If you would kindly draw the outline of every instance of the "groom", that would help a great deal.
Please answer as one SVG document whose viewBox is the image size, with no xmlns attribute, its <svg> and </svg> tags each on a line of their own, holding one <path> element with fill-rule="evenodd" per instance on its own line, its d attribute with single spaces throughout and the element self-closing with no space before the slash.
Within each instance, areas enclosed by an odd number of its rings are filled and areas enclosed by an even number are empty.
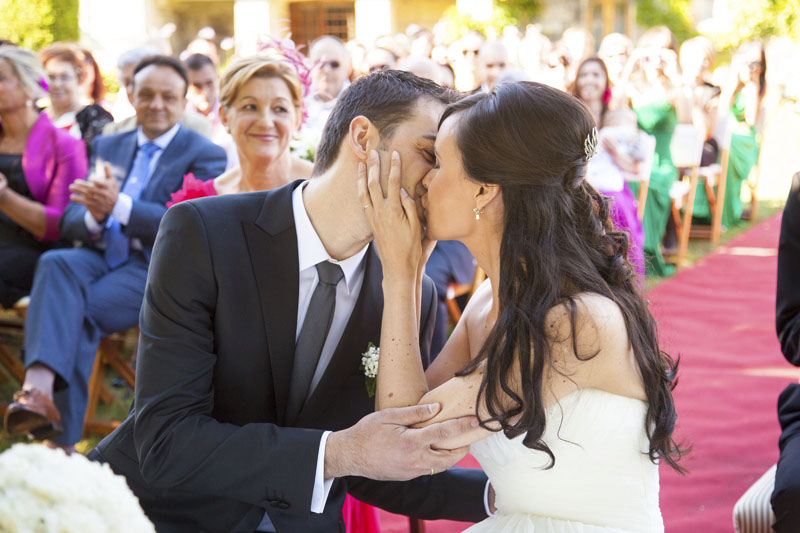
<svg viewBox="0 0 800 533">
<path fill-rule="evenodd" d="M 155 246 L 142 312 L 135 401 L 131 416 L 93 451 L 90 457 L 110 463 L 114 471 L 124 476 L 159 531 L 246 531 L 311 532 L 344 531 L 341 511 L 346 492 L 393 512 L 420 517 L 477 521 L 485 518 L 486 477 L 481 471 L 454 469 L 437 475 L 457 462 L 467 450 L 437 451 L 431 446 L 444 438 L 471 430 L 476 422 L 470 417 L 412 430 L 410 426 L 432 417 L 437 410 L 422 406 L 372 413 L 374 402 L 367 394 L 360 358 L 370 342 L 379 344 L 382 307 L 382 270 L 357 193 L 357 166 L 372 150 L 401 152 L 404 188 L 414 196 L 431 164 L 438 119 L 451 95 L 437 85 L 405 72 L 381 71 L 354 82 L 340 98 L 327 122 L 312 178 L 272 191 L 203 199 L 176 205 L 165 214 Z M 420 345 L 426 359 L 435 317 L 435 291 L 427 277 L 423 287 Z M 375 482 L 364 478 L 403 481 Z"/>
</svg>

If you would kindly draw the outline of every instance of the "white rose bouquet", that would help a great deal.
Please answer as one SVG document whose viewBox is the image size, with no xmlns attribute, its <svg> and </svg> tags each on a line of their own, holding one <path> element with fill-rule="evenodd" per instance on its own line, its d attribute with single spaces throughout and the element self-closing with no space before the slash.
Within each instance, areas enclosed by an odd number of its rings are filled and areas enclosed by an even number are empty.
<svg viewBox="0 0 800 533">
<path fill-rule="evenodd" d="M 103 533 L 111 531 L 118 533 L 155 533 L 155 529 L 146 517 L 136 498 L 122 476 L 115 475 L 108 465 L 93 462 L 78 453 L 68 457 L 62 450 L 54 450 L 42 445 L 19 443 L 0 455 L 0 532 L 24 532 Z"/>
</svg>

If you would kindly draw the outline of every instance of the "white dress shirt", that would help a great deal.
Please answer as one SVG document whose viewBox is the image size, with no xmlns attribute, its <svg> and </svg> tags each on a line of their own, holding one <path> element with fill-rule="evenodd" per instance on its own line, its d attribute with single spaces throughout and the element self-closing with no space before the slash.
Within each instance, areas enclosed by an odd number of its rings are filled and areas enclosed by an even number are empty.
<svg viewBox="0 0 800 533">
<path fill-rule="evenodd" d="M 85 214 L 84 221 L 91 236 L 98 236 L 110 223 L 110 218 L 114 217 L 123 226 L 128 224 L 132 210 L 133 199 L 127 194 L 120 192 L 116 203 L 108 220 L 104 223 L 98 223 L 88 210 Z M 149 166 L 149 175 L 151 176 L 164 150 L 174 138 L 181 126 L 179 121 L 169 130 L 152 141 L 144 134 L 141 127 L 137 127 L 137 149 L 149 142 L 156 144 L 159 148 L 152 157 Z M 105 172 L 102 166 L 104 162 L 97 156 L 95 173 Z M 136 239 L 132 239 L 131 247 L 135 249 L 141 249 L 141 243 Z"/>
</svg>

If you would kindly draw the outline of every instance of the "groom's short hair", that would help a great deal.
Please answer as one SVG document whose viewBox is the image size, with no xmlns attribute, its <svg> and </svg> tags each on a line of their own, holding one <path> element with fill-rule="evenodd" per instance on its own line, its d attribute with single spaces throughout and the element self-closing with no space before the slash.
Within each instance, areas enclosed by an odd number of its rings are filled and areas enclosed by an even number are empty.
<svg viewBox="0 0 800 533">
<path fill-rule="evenodd" d="M 355 117 L 362 115 L 369 119 L 376 127 L 383 140 L 389 139 L 398 125 L 409 118 L 417 101 L 423 97 L 431 98 L 446 105 L 458 99 L 459 93 L 408 72 L 395 70 L 381 70 L 362 77 L 351 84 L 340 96 L 324 127 L 321 140 L 317 150 L 313 172 L 314 176 L 321 174 L 331 167 L 338 156 L 342 144 L 348 133 L 350 124 Z"/>
</svg>

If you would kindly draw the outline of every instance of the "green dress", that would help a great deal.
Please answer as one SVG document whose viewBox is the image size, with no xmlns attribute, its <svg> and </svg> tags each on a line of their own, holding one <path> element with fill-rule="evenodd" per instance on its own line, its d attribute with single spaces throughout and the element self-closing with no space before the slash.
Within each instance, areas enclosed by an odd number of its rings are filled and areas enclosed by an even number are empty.
<svg viewBox="0 0 800 533">
<path fill-rule="evenodd" d="M 729 159 L 722 225 L 729 228 L 741 224 L 742 207 L 741 194 L 742 183 L 748 178 L 751 171 L 757 162 L 759 154 L 759 146 L 757 141 L 755 127 L 746 125 L 745 116 L 745 106 L 743 94 L 739 93 L 736 98 L 730 112 L 735 120 L 730 143 Z M 693 217 L 709 223 L 711 217 L 710 206 L 706 192 L 704 187 L 698 187 Z"/>
<path fill-rule="evenodd" d="M 670 101 L 657 101 L 635 108 L 640 129 L 656 138 L 656 147 L 643 220 L 645 235 L 644 249 L 647 275 L 666 276 L 674 273 L 674 267 L 665 263 L 660 247 L 671 212 L 671 204 L 670 189 L 678 176 L 678 172 L 672 161 L 670 147 L 674 130 L 678 121 L 676 110 Z M 634 194 L 638 194 L 638 184 L 632 184 Z"/>
</svg>

